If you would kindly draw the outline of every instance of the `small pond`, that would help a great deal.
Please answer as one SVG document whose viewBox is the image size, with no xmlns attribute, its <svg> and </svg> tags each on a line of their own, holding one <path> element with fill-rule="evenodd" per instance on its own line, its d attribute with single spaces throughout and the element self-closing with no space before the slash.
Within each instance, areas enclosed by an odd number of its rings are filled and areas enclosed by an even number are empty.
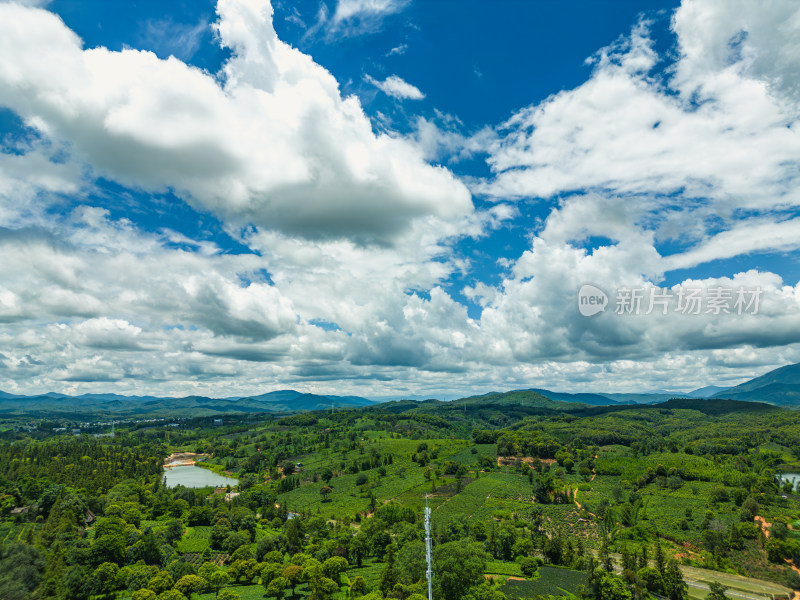
<svg viewBox="0 0 800 600">
<path fill-rule="evenodd" d="M 237 479 L 219 475 L 210 470 L 192 465 L 186 465 L 163 469 L 167 487 L 172 488 L 178 485 L 182 485 L 191 488 L 216 487 L 224 487 L 228 485 L 234 486 L 238 484 Z"/>
</svg>

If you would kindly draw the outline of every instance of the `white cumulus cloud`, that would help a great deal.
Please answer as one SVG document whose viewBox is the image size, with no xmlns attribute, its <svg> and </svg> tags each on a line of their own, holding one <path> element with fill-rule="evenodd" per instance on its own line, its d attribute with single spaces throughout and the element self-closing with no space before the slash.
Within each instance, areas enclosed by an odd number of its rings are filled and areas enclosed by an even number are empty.
<svg viewBox="0 0 800 600">
<path fill-rule="evenodd" d="M 426 96 L 415 86 L 405 81 L 397 75 L 391 75 L 381 82 L 369 76 L 365 77 L 367 81 L 388 95 L 400 99 L 422 100 Z"/>
<path fill-rule="evenodd" d="M 401 12 L 410 4 L 411 0 L 338 0 L 329 25 L 332 33 L 348 36 L 360 35 L 377 31 L 382 27 L 384 19 L 389 16 Z"/>
</svg>

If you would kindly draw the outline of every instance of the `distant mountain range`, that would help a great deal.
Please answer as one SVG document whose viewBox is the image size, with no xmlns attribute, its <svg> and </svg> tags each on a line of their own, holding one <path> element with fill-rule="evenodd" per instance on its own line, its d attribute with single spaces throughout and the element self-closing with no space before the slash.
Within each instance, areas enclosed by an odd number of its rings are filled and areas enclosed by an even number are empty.
<svg viewBox="0 0 800 600">
<path fill-rule="evenodd" d="M 77 396 L 56 393 L 28 396 L 0 392 L 0 414 L 17 414 L 46 413 L 53 416 L 112 414 L 116 416 L 134 418 L 138 416 L 191 417 L 211 416 L 219 414 L 270 412 L 278 413 L 369 406 L 376 403 L 365 398 L 354 396 L 319 395 L 289 390 L 279 390 L 255 396 L 220 398 L 213 398 L 201 396 L 188 396 L 179 398 L 148 396 L 128 396 L 116 394 L 85 394 Z"/>
<path fill-rule="evenodd" d="M 724 391 L 729 388 L 717 386 L 707 386 L 693 391 L 688 393 L 688 397 L 701 398 L 710 398 L 716 394 Z"/>
<path fill-rule="evenodd" d="M 787 407 L 800 407 L 800 364 L 792 364 L 774 370 L 731 388 L 716 386 L 706 386 L 687 393 L 659 390 L 641 393 L 568 393 L 536 388 L 527 391 L 533 392 L 553 401 L 562 402 L 581 403 L 593 406 L 604 406 L 663 403 L 672 399 L 684 398 L 693 399 L 728 399 L 752 402 L 758 402 Z"/>
<path fill-rule="evenodd" d="M 177 398 L 149 396 L 128 396 L 110 393 L 73 396 L 52 392 L 39 395 L 18 395 L 0 391 L 0 414 L 45 414 L 51 416 L 110 415 L 132 418 L 140 416 L 157 417 L 196 417 L 223 414 L 269 412 L 278 413 L 345 408 L 367 407 L 380 403 L 362 397 L 350 396 L 320 395 L 289 390 L 279 390 L 254 396 L 215 398 L 200 396 L 189 396 Z M 465 405 L 488 403 L 496 407 L 511 406 L 524 407 L 528 409 L 573 410 L 578 403 L 590 407 L 623 407 L 645 404 L 659 404 L 677 399 L 704 399 L 708 401 L 722 399 L 764 403 L 787 407 L 800 407 L 800 364 L 792 364 L 777 369 L 731 388 L 708 386 L 685 393 L 662 390 L 640 393 L 567 393 L 538 388 L 505 392 L 496 392 L 454 400 Z"/>
<path fill-rule="evenodd" d="M 714 394 L 713 398 L 724 398 L 749 401 L 760 401 L 780 406 L 795 407 L 800 407 L 800 364 L 792 364 L 774 370 L 741 384 Z"/>
</svg>

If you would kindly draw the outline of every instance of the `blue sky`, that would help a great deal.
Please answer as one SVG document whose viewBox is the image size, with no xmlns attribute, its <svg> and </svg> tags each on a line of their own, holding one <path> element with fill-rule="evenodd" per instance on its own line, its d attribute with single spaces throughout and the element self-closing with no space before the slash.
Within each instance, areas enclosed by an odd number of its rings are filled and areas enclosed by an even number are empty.
<svg viewBox="0 0 800 600">
<path fill-rule="evenodd" d="M 375 397 L 449 397 L 529 386 L 574 391 L 631 391 L 733 384 L 800 358 L 799 193 L 800 10 L 788 0 L 758 11 L 748 2 L 491 2 L 384 0 L 161 2 L 52 1 L 0 4 L 0 390 L 15 392 L 97 392 L 238 395 L 284 388 Z M 670 295 L 668 310 L 629 314 L 620 303 L 620 288 Z M 700 290 L 705 302 L 722 288 L 731 301 L 721 313 L 705 303 L 698 315 L 682 312 L 678 297 L 689 288 Z M 588 317 L 579 312 L 579 289 L 589 283 L 608 295 L 606 310 Z M 745 292 L 759 301 L 741 314 L 732 302 Z"/>
</svg>

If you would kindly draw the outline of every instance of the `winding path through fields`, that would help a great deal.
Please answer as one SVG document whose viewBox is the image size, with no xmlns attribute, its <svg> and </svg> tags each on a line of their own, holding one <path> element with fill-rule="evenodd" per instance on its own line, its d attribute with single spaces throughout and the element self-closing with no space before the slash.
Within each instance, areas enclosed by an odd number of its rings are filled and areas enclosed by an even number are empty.
<svg viewBox="0 0 800 600">
<path fill-rule="evenodd" d="M 573 497 L 574 502 L 579 510 L 583 509 L 582 505 L 578 502 L 577 498 L 578 492 L 578 488 L 576 488 L 574 494 L 574 499 Z M 591 483 L 595 479 L 596 475 L 596 471 L 597 470 L 593 469 L 592 475 L 588 482 Z M 592 517 L 597 518 L 595 514 L 587 510 L 587 514 L 591 515 Z M 597 455 L 594 456 L 595 460 L 597 459 Z"/>
</svg>

